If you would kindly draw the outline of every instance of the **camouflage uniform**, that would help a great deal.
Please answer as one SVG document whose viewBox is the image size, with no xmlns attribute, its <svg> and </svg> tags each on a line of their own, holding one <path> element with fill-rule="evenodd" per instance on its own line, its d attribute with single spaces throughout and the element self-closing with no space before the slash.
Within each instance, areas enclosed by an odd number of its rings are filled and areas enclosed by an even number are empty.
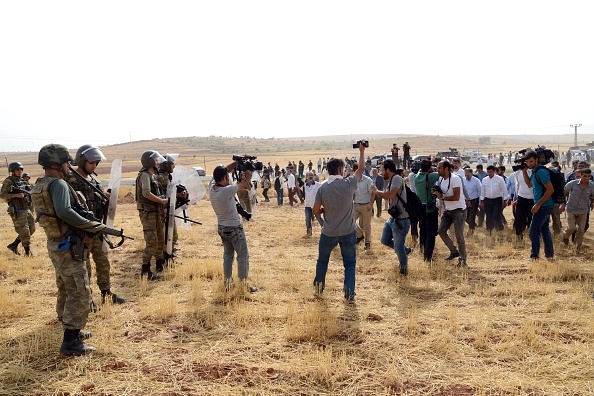
<svg viewBox="0 0 594 396">
<path fill-rule="evenodd" d="M 107 253 L 103 249 L 103 238 L 101 234 L 96 234 L 93 239 L 93 243 L 91 248 L 90 253 L 95 264 L 97 281 L 97 285 L 101 291 L 109 290 L 111 286 L 110 281 L 110 264 Z M 71 172 L 69 176 L 64 180 L 75 190 L 81 192 L 85 199 L 87 207 L 100 222 L 103 218 L 105 209 L 101 202 L 101 198 L 97 192 L 88 184 L 81 181 Z M 90 183 L 102 191 L 101 183 L 96 178 L 91 175 Z M 89 279 L 92 278 L 91 260 L 87 260 L 87 267 Z"/>
<path fill-rule="evenodd" d="M 151 193 L 157 196 L 163 196 L 160 183 L 157 179 L 157 175 L 152 175 L 145 170 L 138 173 L 136 181 L 136 195 L 137 207 L 144 234 L 145 244 L 145 248 L 142 255 L 142 265 L 149 264 L 153 256 L 157 261 L 157 271 L 162 270 L 163 260 L 164 234 L 162 208 L 160 204 L 150 201 L 142 195 L 142 187 L 144 183 L 150 183 L 150 189 Z"/>
<path fill-rule="evenodd" d="M 8 212 L 13 222 L 15 230 L 18 234 L 18 238 L 24 247 L 28 249 L 30 245 L 30 238 L 35 231 L 35 221 L 31 210 L 32 208 L 32 204 L 31 197 L 26 193 L 24 198 L 10 198 L 14 194 L 10 192 L 13 187 L 23 190 L 26 190 L 27 185 L 22 178 L 14 176 L 8 176 L 3 183 L 0 192 L 0 198 L 7 200 L 8 204 L 7 212 Z"/>
<path fill-rule="evenodd" d="M 55 269 L 56 283 L 58 290 L 56 309 L 58 319 L 62 322 L 64 330 L 74 330 L 83 329 L 86 324 L 91 305 L 91 290 L 85 261 L 89 261 L 86 253 L 82 261 L 75 260 L 70 249 L 60 250 L 58 246 L 65 238 L 66 234 L 76 230 L 55 216 L 54 203 L 50 190 L 51 183 L 64 183 L 64 181 L 52 176 L 46 176 L 38 180 L 32 191 L 31 195 L 38 212 L 48 213 L 39 217 L 39 223 L 46 233 L 48 253 Z M 82 204 L 82 202 L 73 189 L 69 186 L 70 194 L 70 201 Z"/>
<path fill-rule="evenodd" d="M 161 187 L 161 191 L 166 194 L 167 188 L 168 186 L 171 181 L 171 175 L 166 174 L 162 172 L 161 172 L 157 175 L 157 179 Z M 173 229 L 173 233 L 172 240 L 173 246 L 177 245 L 178 239 L 178 235 L 177 226 L 174 222 Z M 164 245 L 166 248 L 166 240 L 164 240 Z"/>
</svg>

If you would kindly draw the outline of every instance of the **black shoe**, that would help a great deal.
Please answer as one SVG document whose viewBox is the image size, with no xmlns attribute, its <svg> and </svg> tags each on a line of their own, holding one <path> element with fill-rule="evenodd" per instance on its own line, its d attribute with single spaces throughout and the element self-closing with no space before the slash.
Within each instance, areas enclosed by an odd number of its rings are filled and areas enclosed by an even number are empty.
<svg viewBox="0 0 594 396">
<path fill-rule="evenodd" d="M 102 304 L 104 304 L 106 299 L 106 296 L 111 296 L 112 303 L 115 304 L 122 304 L 126 302 L 125 299 L 122 298 L 113 293 L 109 290 L 104 290 L 106 291 L 101 291 L 102 298 L 101 299 Z"/>
<path fill-rule="evenodd" d="M 444 259 L 447 260 L 453 260 L 455 258 L 459 257 L 459 252 L 451 252 L 449 256 Z"/>
<path fill-rule="evenodd" d="M 365 243 L 365 245 L 364 250 L 368 250 L 371 249 L 371 244 L 369 243 Z"/>
<path fill-rule="evenodd" d="M 94 347 L 85 345 L 80 338 L 75 338 L 77 339 L 67 341 L 63 341 L 60 349 L 60 353 L 66 356 L 79 356 L 87 354 L 92 352 L 96 350 Z"/>
<path fill-rule="evenodd" d="M 92 332 L 88 331 L 86 331 L 80 330 L 78 336 L 78 337 L 80 340 L 84 340 L 88 339 L 92 337 Z"/>
<path fill-rule="evenodd" d="M 166 265 L 167 261 L 165 259 L 161 259 L 156 261 L 156 272 L 158 273 L 163 272 L 164 268 Z"/>
<path fill-rule="evenodd" d="M 569 243 L 569 239 L 567 238 L 563 238 L 563 243 L 567 246 Z"/>
<path fill-rule="evenodd" d="M 357 237 L 356 240 L 356 244 L 358 244 L 366 238 L 363 236 L 359 237 Z"/>
<path fill-rule="evenodd" d="M 33 252 L 31 251 L 29 246 L 25 247 L 24 248 L 24 255 L 27 257 L 33 257 Z"/>
<path fill-rule="evenodd" d="M 254 286 L 250 286 L 249 285 L 248 290 L 250 293 L 255 293 L 259 291 L 260 290 L 256 287 Z"/>
<path fill-rule="evenodd" d="M 18 255 L 20 255 L 20 252 L 18 250 L 17 245 L 14 244 L 14 242 L 8 245 L 7 244 L 7 248 L 15 254 Z"/>
<path fill-rule="evenodd" d="M 413 248 L 409 247 L 406 247 L 405 245 L 405 249 L 407 256 L 411 254 L 413 252 Z"/>
<path fill-rule="evenodd" d="M 154 273 L 150 271 L 150 264 L 142 264 L 141 277 L 141 279 L 145 277 L 150 281 L 155 281 L 161 278 L 160 274 Z"/>
<path fill-rule="evenodd" d="M 458 268 L 466 268 L 467 266 L 467 264 L 466 259 L 459 259 L 459 261 L 457 265 Z"/>
</svg>

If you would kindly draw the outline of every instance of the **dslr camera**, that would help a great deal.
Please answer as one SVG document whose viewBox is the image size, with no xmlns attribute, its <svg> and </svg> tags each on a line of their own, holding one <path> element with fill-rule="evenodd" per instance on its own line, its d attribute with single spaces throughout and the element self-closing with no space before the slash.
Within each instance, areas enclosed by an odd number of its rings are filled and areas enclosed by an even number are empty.
<svg viewBox="0 0 594 396">
<path fill-rule="evenodd" d="M 443 191 L 440 185 L 436 183 L 432 188 L 432 190 L 441 194 L 443 194 Z M 433 193 L 431 194 L 434 199 L 437 199 L 437 194 Z"/>
<path fill-rule="evenodd" d="M 554 154 L 552 150 L 548 149 L 544 146 L 539 146 L 534 150 L 538 156 L 536 161 L 540 164 L 545 165 L 551 161 L 554 157 Z M 513 162 L 518 165 L 512 165 L 512 169 L 515 173 L 515 171 L 523 169 L 527 167 L 526 160 L 522 157 L 517 160 Z M 530 148 L 526 148 L 517 152 L 523 156 L 527 153 L 526 152 L 531 150 Z"/>
<path fill-rule="evenodd" d="M 236 161 L 236 165 L 235 169 L 240 172 L 251 171 L 251 172 L 256 171 L 261 171 L 263 168 L 263 163 L 259 161 L 254 161 L 258 158 L 256 156 L 238 155 L 233 155 L 232 160 Z"/>
<path fill-rule="evenodd" d="M 390 214 L 392 218 L 397 219 L 402 213 L 402 211 L 399 206 L 395 205 L 393 205 L 388 209 L 388 213 Z"/>
<path fill-rule="evenodd" d="M 369 146 L 369 142 L 366 140 L 360 140 L 353 144 L 353 149 L 358 149 L 361 145 L 366 148 L 370 147 Z"/>
</svg>

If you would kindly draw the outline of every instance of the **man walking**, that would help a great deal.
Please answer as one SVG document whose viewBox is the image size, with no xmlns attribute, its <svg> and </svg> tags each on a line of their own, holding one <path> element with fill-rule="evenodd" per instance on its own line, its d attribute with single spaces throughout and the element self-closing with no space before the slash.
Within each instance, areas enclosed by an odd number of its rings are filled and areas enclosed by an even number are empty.
<svg viewBox="0 0 594 396">
<path fill-rule="evenodd" d="M 476 226 L 476 220 L 480 199 L 482 187 L 481 181 L 476 177 L 473 176 L 472 168 L 467 168 L 465 171 L 465 175 L 463 180 L 464 186 L 468 194 L 468 203 L 466 211 L 466 222 L 469 227 L 469 234 L 472 235 Z"/>
<path fill-rule="evenodd" d="M 320 237 L 318 257 L 316 265 L 316 274 L 313 282 L 317 293 L 322 293 L 325 287 L 326 275 L 331 252 L 339 244 L 344 268 L 344 276 L 343 293 L 347 302 L 355 302 L 356 246 L 356 227 L 353 212 L 353 202 L 352 198 L 363 172 L 363 167 L 358 168 L 355 173 L 346 179 L 342 176 L 345 165 L 342 159 L 332 158 L 327 164 L 329 176 L 326 182 L 318 189 L 313 209 L 313 215 L 324 215 L 324 223 Z M 363 164 L 365 146 L 359 143 L 359 163 Z"/>
<path fill-rule="evenodd" d="M 549 172 L 544 165 L 538 163 L 538 154 L 534 151 L 529 151 L 525 153 L 524 157 L 527 167 L 522 168 L 523 177 L 527 185 L 532 188 L 534 199 L 534 204 L 530 210 L 533 216 L 530 225 L 529 234 L 532 246 L 530 256 L 532 260 L 539 259 L 541 236 L 543 241 L 545 255 L 548 260 L 554 258 L 554 247 L 551 232 L 549 228 L 549 222 L 553 210 L 554 204 L 551 198 L 554 191 Z M 532 173 L 529 177 L 527 170 L 532 169 Z"/>
<path fill-rule="evenodd" d="M 384 191 L 384 180 L 382 175 L 379 175 L 377 167 L 372 168 L 372 174 L 371 179 L 376 188 L 380 191 Z M 374 195 L 375 207 L 376 212 L 377 210 L 376 217 L 380 218 L 382 209 L 382 199 L 379 195 Z M 372 216 L 373 214 L 373 208 L 372 210 Z"/>
<path fill-rule="evenodd" d="M 514 229 L 516 234 L 519 239 L 523 239 L 526 228 L 529 227 L 532 220 L 532 214 L 531 210 L 534 203 L 534 197 L 532 188 L 527 184 L 523 176 L 522 170 L 517 170 L 514 175 L 516 194 L 515 202 L 514 221 Z M 526 169 L 529 178 L 532 173 L 532 169 Z"/>
<path fill-rule="evenodd" d="M 450 251 L 450 255 L 445 260 L 452 260 L 458 257 L 458 267 L 467 267 L 467 256 L 464 232 L 465 215 L 464 211 L 466 207 L 465 199 L 462 190 L 462 180 L 456 175 L 452 173 L 453 167 L 449 162 L 444 160 L 439 163 L 437 169 L 440 177 L 438 181 L 439 189 L 433 189 L 432 191 L 442 202 L 445 207 L 441 218 L 441 222 L 439 226 L 438 233 Z M 458 246 L 455 245 L 448 234 L 448 230 L 453 223 L 456 238 Z"/>
<path fill-rule="evenodd" d="M 365 251 L 371 247 L 371 223 L 373 203 L 375 199 L 375 195 L 371 193 L 371 187 L 373 183 L 370 177 L 363 175 L 359 181 L 358 181 L 354 196 L 354 212 L 356 228 L 357 243 L 361 242 L 364 238 L 365 242 Z M 356 172 L 360 166 L 356 162 L 353 166 L 353 171 Z"/>
<path fill-rule="evenodd" d="M 435 244 L 436 237 L 438 232 L 438 209 L 435 202 L 435 199 L 431 193 L 431 190 L 439 178 L 438 172 L 431 172 L 432 163 L 428 160 L 422 160 L 420 170 L 414 178 L 415 191 L 421 201 L 426 207 L 426 215 L 425 219 L 421 219 L 419 223 L 420 232 L 419 241 L 419 247 L 424 250 L 424 261 L 431 262 Z"/>
<path fill-rule="evenodd" d="M 485 211 L 486 217 L 486 228 L 488 233 L 491 234 L 493 229 L 499 231 L 503 231 L 504 227 L 501 219 L 503 207 L 504 208 L 509 197 L 507 191 L 504 180 L 501 176 L 495 174 L 495 166 L 489 165 L 487 168 L 487 172 L 488 176 L 482 180 L 482 186 L 479 206 Z"/>
<path fill-rule="evenodd" d="M 588 214 L 590 210 L 594 209 L 594 182 L 590 181 L 591 169 L 582 169 L 575 172 L 575 179 L 566 184 L 564 189 L 567 199 L 567 204 L 561 204 L 560 209 L 560 213 L 567 212 L 567 227 L 563 235 L 563 243 L 568 246 L 570 236 L 576 231 L 576 236 L 574 242 L 576 250 L 578 254 L 581 248 Z"/>
<path fill-rule="evenodd" d="M 318 190 L 321 185 L 320 183 L 314 180 L 314 172 L 308 171 L 306 181 L 303 187 L 303 191 L 305 199 L 305 210 L 306 232 L 308 236 L 312 236 L 312 229 L 313 207 L 315 203 L 315 198 Z M 316 215 L 315 216 L 321 227 L 323 227 L 323 220 L 320 214 Z"/>
</svg>

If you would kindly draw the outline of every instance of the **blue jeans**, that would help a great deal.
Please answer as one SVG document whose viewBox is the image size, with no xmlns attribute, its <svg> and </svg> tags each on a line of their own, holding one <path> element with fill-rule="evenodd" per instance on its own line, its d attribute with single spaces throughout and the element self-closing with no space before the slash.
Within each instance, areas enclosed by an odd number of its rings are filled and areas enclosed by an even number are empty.
<svg viewBox="0 0 594 396">
<path fill-rule="evenodd" d="M 238 271 L 238 277 L 241 281 L 248 277 L 249 265 L 249 256 L 247 242 L 244 231 L 242 226 L 230 227 L 218 225 L 218 233 L 221 238 L 224 249 L 223 260 L 224 279 L 227 283 L 232 277 L 232 268 L 235 252 L 237 253 Z"/>
<path fill-rule="evenodd" d="M 537 213 L 533 214 L 531 224 L 530 222 L 529 235 L 532 245 L 530 257 L 535 258 L 539 258 L 540 246 L 540 241 L 541 235 L 543 240 L 545 256 L 548 258 L 553 258 L 554 254 L 554 249 L 552 237 L 549 227 L 549 222 L 554 206 L 548 206 L 545 207 L 541 206 Z"/>
<path fill-rule="evenodd" d="M 312 228 L 312 219 L 314 215 L 313 214 L 313 208 L 309 207 L 305 207 L 305 215 L 306 229 L 309 230 Z M 319 224 L 323 227 L 323 220 L 321 216 L 322 215 L 315 215 L 316 218 Z"/>
<path fill-rule="evenodd" d="M 319 242 L 319 252 L 316 267 L 316 272 L 314 284 L 317 288 L 320 284 L 320 290 L 324 289 L 327 270 L 330 257 L 332 250 L 339 244 L 344 266 L 344 295 L 347 300 L 352 300 L 355 295 L 356 250 L 356 232 L 345 235 L 336 237 L 332 237 L 321 234 Z"/>
<path fill-rule="evenodd" d="M 405 240 L 410 228 L 410 219 L 396 220 L 390 218 L 384 225 L 380 241 L 381 243 L 394 249 L 398 259 L 401 274 L 406 275 L 408 270 L 408 263 L 407 248 L 405 245 Z"/>
<path fill-rule="evenodd" d="M 277 201 L 278 205 L 283 205 L 283 193 L 284 195 L 283 189 L 278 189 L 277 191 L 276 189 L 277 195 Z"/>
</svg>

